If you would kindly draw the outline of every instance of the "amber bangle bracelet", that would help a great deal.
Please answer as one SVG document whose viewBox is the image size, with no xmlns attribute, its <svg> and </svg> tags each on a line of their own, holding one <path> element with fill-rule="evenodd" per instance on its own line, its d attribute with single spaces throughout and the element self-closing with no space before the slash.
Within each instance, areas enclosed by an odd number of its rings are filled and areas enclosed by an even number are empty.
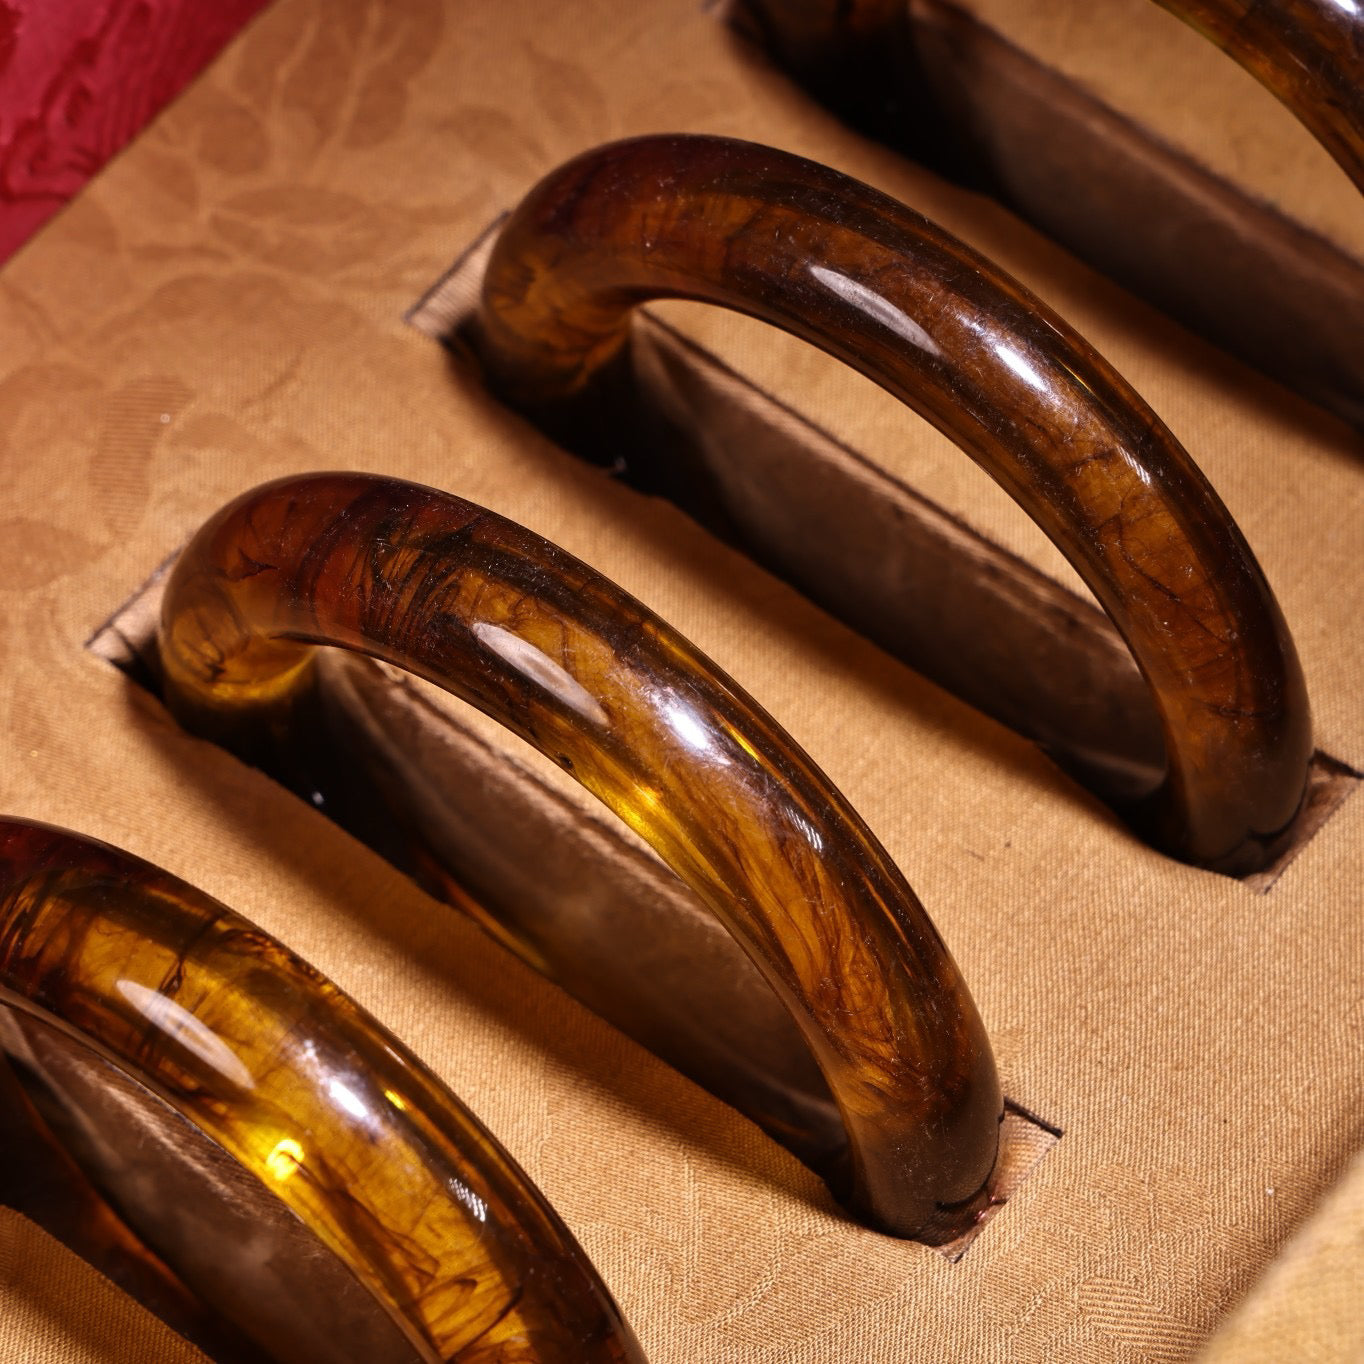
<svg viewBox="0 0 1364 1364">
<path fill-rule="evenodd" d="M 523 1364 L 643 1364 L 643 1355 L 585 1254 L 528 1178 L 456 1098 L 368 1014 L 268 935 L 189 885 L 135 857 L 71 833 L 11 818 L 0 819 L 0 1002 L 57 1027 L 147 1088 L 232 1157 L 300 1218 L 385 1307 L 423 1361 L 462 1359 Z"/>
<path fill-rule="evenodd" d="M 336 474 L 286 479 L 247 494 L 215 516 L 185 549 L 168 582 L 162 613 L 161 651 L 168 703 L 191 728 L 223 735 L 282 710 L 307 686 L 313 644 L 338 644 L 402 666 L 476 705 L 557 762 L 655 847 L 743 945 L 792 1012 L 830 1086 L 848 1133 L 850 1200 L 873 1224 L 895 1233 L 947 1240 L 970 1224 L 982 1203 L 996 1152 L 1002 1101 L 994 1064 L 977 1012 L 953 961 L 901 874 L 846 801 L 770 717 L 671 628 L 594 570 L 516 524 L 439 491 L 379 477 Z"/>
<path fill-rule="evenodd" d="M 633 308 L 649 299 L 670 297 L 712 302 L 757 316 L 814 343 L 869 376 L 952 438 L 1012 495 L 1075 566 L 1124 636 L 1151 689 L 1166 739 L 1167 772 L 1157 788 L 1138 797 L 1102 791 L 1158 846 L 1190 862 L 1234 873 L 1253 871 L 1276 849 L 1301 802 L 1311 750 L 1309 709 L 1297 656 L 1273 595 L 1230 515 L 1182 447 L 1124 380 L 1053 312 L 982 257 L 907 207 L 830 169 L 769 148 L 718 138 L 660 135 L 597 148 L 552 173 L 530 191 L 501 230 L 486 272 L 477 334 L 490 384 L 516 406 L 551 413 L 578 404 L 625 353 Z"/>
</svg>

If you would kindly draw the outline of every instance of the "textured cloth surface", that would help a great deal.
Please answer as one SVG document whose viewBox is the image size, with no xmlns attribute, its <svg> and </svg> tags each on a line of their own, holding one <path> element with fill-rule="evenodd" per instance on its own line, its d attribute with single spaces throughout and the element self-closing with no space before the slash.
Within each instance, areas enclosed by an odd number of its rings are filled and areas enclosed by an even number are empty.
<svg viewBox="0 0 1364 1364">
<path fill-rule="evenodd" d="M 1200 1357 L 1201 1364 L 1249 1364 L 1290 1359 L 1302 1364 L 1364 1360 L 1364 1343 L 1358 1329 L 1364 1294 L 1364 1157 L 1357 1155 L 1342 1178 L 1291 1241 L 1243 1305 L 1234 1312 Z"/>
<path fill-rule="evenodd" d="M 0 804 L 116 842 L 196 883 L 285 939 L 408 1041 L 487 1122 L 553 1200 L 613 1288 L 655 1364 L 1179 1360 L 1193 1356 L 1361 1146 L 1364 802 L 1350 798 L 1266 896 L 1147 851 L 1030 746 L 914 676 L 664 506 L 603 481 L 497 406 L 401 315 L 489 220 L 560 159 L 606 138 L 663 129 L 721 132 L 769 142 L 840 166 L 914 205 L 999 260 L 1091 336 L 1167 420 L 1219 487 L 1273 581 L 1303 656 L 1323 749 L 1364 765 L 1364 574 L 1359 564 L 1364 472 L 1360 438 L 1196 342 L 989 205 L 855 139 L 738 47 L 713 15 L 687 0 L 545 6 L 534 0 L 408 0 L 278 0 L 141 139 L 0 273 L 0 732 Z M 221 502 L 269 476 L 328 467 L 376 469 L 443 486 L 526 523 L 608 573 L 678 626 L 761 700 L 833 776 L 906 871 L 960 962 L 994 1039 L 1007 1093 L 1066 1130 L 1061 1142 L 958 1264 L 850 1226 L 811 1175 L 738 1118 L 523 969 L 469 925 L 254 771 L 176 730 L 164 713 L 82 643 Z M 1030 562 L 1063 575 L 1059 556 L 962 455 L 860 378 L 748 321 L 680 306 L 668 314 L 725 359 Z M 56 1360 L 25 1322 L 0 1312 L 0 1357 Z M 110 1361 L 167 1357 L 114 1334 L 102 1339 Z"/>
<path fill-rule="evenodd" d="M 163 1324 L 36 1225 L 8 1209 L 0 1207 L 0 1348 L 9 1364 L 102 1364 L 110 1359 L 141 1360 L 157 1364 L 202 1364 L 206 1357 L 174 1335 Z"/>
</svg>

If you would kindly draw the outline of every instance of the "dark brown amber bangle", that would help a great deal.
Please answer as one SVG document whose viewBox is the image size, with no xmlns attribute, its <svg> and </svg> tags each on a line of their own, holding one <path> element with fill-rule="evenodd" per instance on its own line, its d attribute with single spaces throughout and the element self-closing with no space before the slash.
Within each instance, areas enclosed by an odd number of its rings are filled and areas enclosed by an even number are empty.
<svg viewBox="0 0 1364 1364">
<path fill-rule="evenodd" d="M 945 1241 L 971 1225 L 995 1159 L 1002 1102 L 992 1055 L 973 1002 L 947 950 L 898 869 L 840 793 L 760 707 L 665 623 L 594 570 L 518 525 L 445 493 L 392 479 L 344 473 L 283 479 L 246 494 L 209 521 L 182 554 L 168 582 L 162 613 L 161 650 L 168 703 L 190 727 L 222 737 L 287 708 L 307 686 L 314 644 L 340 645 L 406 668 L 479 707 L 562 766 L 649 842 L 742 943 L 795 1017 L 836 1099 L 849 1137 L 851 1201 L 872 1223 L 893 1233 Z"/>
<path fill-rule="evenodd" d="M 869 376 L 947 434 L 1015 498 L 1075 566 L 1126 640 L 1154 696 L 1166 742 L 1166 773 L 1155 789 L 1136 795 L 1104 792 L 1157 846 L 1193 863 L 1234 873 L 1253 871 L 1275 851 L 1301 803 L 1311 751 L 1310 713 L 1298 660 L 1273 594 L 1228 512 L 1186 452 L 1128 384 L 1058 316 L 981 256 L 903 205 L 826 167 L 762 146 L 709 137 L 655 136 L 601 147 L 563 166 L 534 187 L 504 225 L 487 268 L 478 333 L 489 381 L 509 402 L 549 416 L 583 402 L 593 383 L 613 371 L 629 340 L 632 309 L 646 300 L 667 297 L 707 301 L 749 313 L 807 339 Z"/>
<path fill-rule="evenodd" d="M 1360 189 L 1364 189 L 1364 8 L 1354 0 L 1156 0 L 1161 5 L 1199 30 L 1274 93 L 1320 141 Z"/>
<path fill-rule="evenodd" d="M 191 886 L 133 856 L 66 831 L 10 818 L 0 820 L 0 1001 L 73 1039 L 143 1086 L 239 1163 L 306 1225 L 379 1301 L 424 1361 L 458 1359 L 525 1364 L 643 1364 L 643 1355 L 586 1256 L 543 1197 L 489 1133 L 416 1058 L 344 994 L 258 928 Z"/>
</svg>

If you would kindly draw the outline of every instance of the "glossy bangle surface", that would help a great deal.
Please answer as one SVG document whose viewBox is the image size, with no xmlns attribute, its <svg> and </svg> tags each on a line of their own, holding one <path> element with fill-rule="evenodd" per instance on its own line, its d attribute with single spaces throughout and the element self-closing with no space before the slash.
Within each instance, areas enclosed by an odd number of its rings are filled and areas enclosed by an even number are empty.
<svg viewBox="0 0 1364 1364">
<path fill-rule="evenodd" d="M 1167 769 L 1157 788 L 1136 796 L 1103 792 L 1158 846 L 1185 860 L 1232 873 L 1252 871 L 1272 855 L 1301 803 L 1311 751 L 1310 715 L 1298 660 L 1272 591 L 1225 507 L 1173 436 L 1123 379 L 1053 312 L 976 253 L 903 205 L 826 167 L 769 148 L 718 138 L 658 135 L 598 148 L 565 165 L 534 187 L 504 225 L 486 272 L 477 340 L 491 385 L 516 406 L 551 413 L 582 401 L 625 352 L 633 307 L 649 299 L 671 297 L 713 302 L 760 317 L 814 343 L 872 378 L 951 437 L 1018 501 L 1074 565 L 1124 636 L 1153 693 L 1165 736 Z"/>
<path fill-rule="evenodd" d="M 946 1241 L 972 1223 L 995 1159 L 1002 1102 L 993 1059 L 974 1005 L 947 950 L 897 868 L 846 801 L 770 717 L 671 628 L 601 575 L 522 527 L 448 494 L 391 479 L 336 473 L 286 479 L 246 494 L 209 521 L 179 558 L 163 599 L 161 652 L 168 704 L 192 729 L 221 735 L 286 709 L 305 686 L 314 644 L 341 645 L 404 667 L 478 706 L 558 763 L 647 840 L 740 941 L 796 1019 L 836 1099 L 849 1140 L 851 1201 L 873 1224 L 894 1233 Z"/>
<path fill-rule="evenodd" d="M 0 820 L 0 1001 L 80 1042 L 154 1094 L 232 1158 L 300 1219 L 381 1303 L 422 1360 L 475 1360 L 488 1364 L 585 1361 L 641 1364 L 644 1357 L 581 1248 L 523 1172 L 447 1089 L 370 1016 L 264 932 L 175 877 L 112 847 L 51 827 L 9 818 Z"/>
</svg>

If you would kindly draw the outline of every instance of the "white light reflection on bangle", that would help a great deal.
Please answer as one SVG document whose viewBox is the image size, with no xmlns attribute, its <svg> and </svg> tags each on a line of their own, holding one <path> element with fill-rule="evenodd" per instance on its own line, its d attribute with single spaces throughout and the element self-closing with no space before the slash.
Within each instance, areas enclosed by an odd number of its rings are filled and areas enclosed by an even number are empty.
<svg viewBox="0 0 1364 1364">
<path fill-rule="evenodd" d="M 730 759 L 719 750 L 714 733 L 702 718 L 682 698 L 670 693 L 662 701 L 662 710 L 668 727 L 681 742 L 693 751 L 702 754 L 721 765 L 729 765 Z"/>
<path fill-rule="evenodd" d="M 943 350 L 920 324 L 882 295 L 858 281 L 822 265 L 810 265 L 809 272 L 816 280 L 843 300 L 852 304 L 873 317 L 895 334 L 921 350 L 935 357 L 942 356 Z"/>
<path fill-rule="evenodd" d="M 570 709 L 594 724 L 605 726 L 610 722 L 606 712 L 589 691 L 564 668 L 532 643 L 504 628 L 487 622 L 477 622 L 472 627 L 472 632 L 479 642 L 516 671 L 552 695 Z"/>
<path fill-rule="evenodd" d="M 116 983 L 117 990 L 151 1026 L 235 1085 L 248 1091 L 255 1088 L 253 1077 L 242 1061 L 212 1030 L 173 999 L 135 981 L 120 978 Z"/>
<path fill-rule="evenodd" d="M 447 1182 L 447 1186 L 457 1201 L 481 1224 L 487 1221 L 488 1209 L 486 1201 L 460 1180 L 452 1177 Z"/>
<path fill-rule="evenodd" d="M 992 346 L 997 355 L 1012 372 L 1036 390 L 1043 393 L 1048 391 L 1047 381 L 1023 355 L 1004 342 L 995 341 Z"/>
<path fill-rule="evenodd" d="M 368 1120 L 371 1116 L 369 1109 L 357 1094 L 340 1080 L 333 1078 L 328 1083 L 328 1094 L 342 1108 L 352 1116 L 360 1120 Z"/>
</svg>

